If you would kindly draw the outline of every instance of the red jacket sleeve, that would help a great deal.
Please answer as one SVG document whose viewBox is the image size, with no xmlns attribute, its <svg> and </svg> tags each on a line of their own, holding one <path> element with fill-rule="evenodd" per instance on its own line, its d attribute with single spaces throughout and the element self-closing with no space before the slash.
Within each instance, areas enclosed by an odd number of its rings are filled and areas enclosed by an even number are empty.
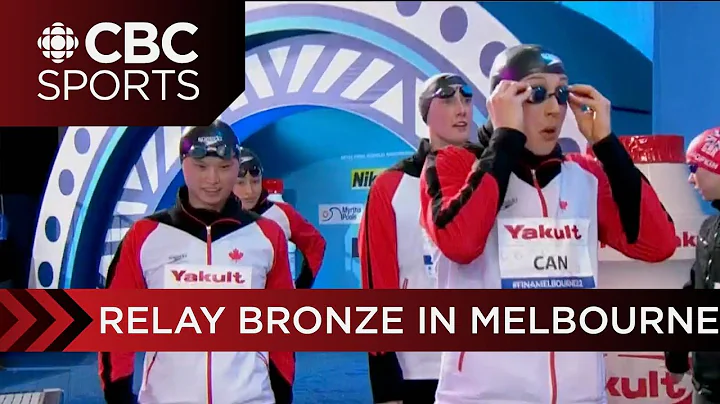
<svg viewBox="0 0 720 404">
<path fill-rule="evenodd" d="M 287 244 L 287 240 L 281 227 L 274 221 L 264 218 L 258 218 L 257 222 L 264 234 L 271 242 L 274 250 L 273 261 L 267 276 L 265 289 L 294 289 L 289 263 Z M 290 396 L 294 382 L 295 364 L 295 357 L 294 352 L 286 351 L 269 352 L 269 374 L 271 385 L 277 402 L 288 402 L 286 397 Z"/>
<path fill-rule="evenodd" d="M 392 199 L 404 175 L 402 171 L 389 169 L 383 172 L 372 183 L 361 222 L 358 237 L 358 249 L 361 264 L 362 284 L 363 289 L 399 289 L 398 238 L 395 212 L 392 203 Z M 393 401 L 401 401 L 403 397 L 403 377 L 396 353 L 392 352 L 371 352 L 368 356 L 368 370 L 373 402 L 378 403 Z"/>
<path fill-rule="evenodd" d="M 586 155 L 569 155 L 568 158 L 576 162 L 598 178 L 598 233 L 599 241 L 606 244 L 630 258 L 648 262 L 661 262 L 672 256 L 676 248 L 676 241 L 674 224 L 649 182 L 634 164 L 631 158 L 615 135 L 611 135 L 593 146 L 593 150 L 599 161 L 594 160 Z"/>
<path fill-rule="evenodd" d="M 361 264 L 362 282 L 362 287 L 366 289 L 399 289 L 399 269 L 397 249 L 397 232 L 396 219 L 392 203 L 393 196 L 404 174 L 397 170 L 387 170 L 377 177 L 370 188 L 368 197 L 361 221 L 358 237 L 358 252 Z"/>
<path fill-rule="evenodd" d="M 484 149 L 474 145 L 462 147 L 449 146 L 428 155 L 421 179 L 421 224 L 440 251 L 451 260 L 463 264 L 468 264 L 483 253 L 489 232 L 493 228 L 498 211 L 504 199 L 513 165 L 518 159 L 526 140 L 524 134 L 513 129 L 499 128 L 494 131 L 490 144 Z"/>
<path fill-rule="evenodd" d="M 269 219 L 260 217 L 257 221 L 257 223 L 265 235 L 272 244 L 274 252 L 270 270 L 267 275 L 265 289 L 293 289 L 292 275 L 290 270 L 287 244 L 287 240 L 283 231 L 279 224 Z"/>
<path fill-rule="evenodd" d="M 294 243 L 302 254 L 304 259 L 301 268 L 295 287 L 305 289 L 311 287 L 322 265 L 326 247 L 326 242 L 318 230 L 294 209 L 291 205 L 285 203 L 278 202 L 274 203 L 284 212 L 288 219 L 290 227 L 290 241 Z"/>
<path fill-rule="evenodd" d="M 142 219 L 132 225 L 121 242 L 108 269 L 106 284 L 106 289 L 142 289 L 147 288 L 140 261 L 140 250 L 147 237 L 154 231 L 158 223 L 147 219 Z M 134 402 L 133 387 L 133 379 L 135 352 L 100 352 L 99 357 L 99 372 L 101 383 L 105 398 L 108 403 L 117 403 Z"/>
</svg>

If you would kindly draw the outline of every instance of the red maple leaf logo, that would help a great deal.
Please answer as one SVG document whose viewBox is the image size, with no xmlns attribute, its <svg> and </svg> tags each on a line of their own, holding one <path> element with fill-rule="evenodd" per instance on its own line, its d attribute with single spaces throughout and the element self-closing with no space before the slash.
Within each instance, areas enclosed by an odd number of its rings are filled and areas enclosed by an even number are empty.
<svg viewBox="0 0 720 404">
<path fill-rule="evenodd" d="M 559 206 L 561 210 L 565 210 L 566 209 L 568 204 L 567 201 L 560 200 L 559 202 Z"/>
<path fill-rule="evenodd" d="M 245 255 L 237 249 L 233 249 L 228 255 L 233 262 L 236 262 L 240 260 Z"/>
</svg>

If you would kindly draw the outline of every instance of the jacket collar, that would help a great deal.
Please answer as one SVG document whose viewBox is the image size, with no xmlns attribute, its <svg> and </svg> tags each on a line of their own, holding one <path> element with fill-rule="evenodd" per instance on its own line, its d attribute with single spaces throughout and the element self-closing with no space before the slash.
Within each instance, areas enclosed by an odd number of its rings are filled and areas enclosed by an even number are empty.
<svg viewBox="0 0 720 404">
<path fill-rule="evenodd" d="M 398 170 L 412 177 L 420 177 L 425 161 L 431 150 L 429 139 L 422 139 L 415 153 L 411 156 L 400 161 L 390 168 L 391 169 Z"/>
<path fill-rule="evenodd" d="M 273 202 L 268 199 L 269 194 L 267 190 L 263 188 L 257 203 L 250 211 L 255 213 L 261 215 L 265 212 L 271 207 L 273 206 Z"/>
<path fill-rule="evenodd" d="M 522 151 L 519 163 L 530 168 L 535 168 L 549 160 L 563 160 L 564 156 L 561 148 L 559 144 L 557 144 L 549 155 L 542 156 L 538 156 L 526 149 Z M 494 130 L 492 123 L 488 121 L 478 129 L 478 141 L 484 148 L 488 147 Z"/>
</svg>

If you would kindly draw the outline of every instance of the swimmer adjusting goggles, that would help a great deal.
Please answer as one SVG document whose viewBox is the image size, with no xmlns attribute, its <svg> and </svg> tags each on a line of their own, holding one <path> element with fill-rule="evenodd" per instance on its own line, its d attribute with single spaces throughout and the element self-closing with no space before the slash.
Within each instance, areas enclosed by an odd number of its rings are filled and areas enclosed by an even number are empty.
<svg viewBox="0 0 720 404">
<path fill-rule="evenodd" d="M 557 100 L 558 104 L 562 105 L 566 105 L 568 101 L 570 92 L 569 87 L 564 85 L 557 88 L 553 93 L 549 93 L 546 87 L 540 86 L 531 86 L 531 94 L 528 100 L 529 103 L 535 104 L 539 104 L 554 96 Z"/>
</svg>

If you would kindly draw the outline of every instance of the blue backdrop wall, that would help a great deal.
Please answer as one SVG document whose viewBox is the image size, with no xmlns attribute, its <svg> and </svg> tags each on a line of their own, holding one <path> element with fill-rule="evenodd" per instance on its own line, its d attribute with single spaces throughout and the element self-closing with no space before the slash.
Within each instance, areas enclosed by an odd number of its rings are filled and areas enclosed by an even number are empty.
<svg viewBox="0 0 720 404">
<path fill-rule="evenodd" d="M 720 94 L 720 83 L 717 78 L 720 55 L 717 51 L 718 42 L 717 23 L 720 19 L 720 2 L 656 2 L 655 7 L 655 43 L 653 73 L 653 133 L 677 134 L 685 136 L 686 144 L 695 136 L 706 129 L 720 125 L 720 103 L 716 94 Z M 704 207 L 708 213 L 714 211 L 707 202 Z"/>
<path fill-rule="evenodd" d="M 359 263 L 353 256 L 353 239 L 357 236 L 358 223 L 322 224 L 319 218 L 319 205 L 326 204 L 337 205 L 364 204 L 367 197 L 367 189 L 351 187 L 351 171 L 359 169 L 387 168 L 404 156 L 412 154 L 412 148 L 392 133 L 369 121 L 344 111 L 319 108 L 286 117 L 252 135 L 244 144 L 257 152 L 266 168 L 268 177 L 283 179 L 285 186 L 285 200 L 290 203 L 309 221 L 318 228 L 327 241 L 325 261 L 315 284 L 315 288 L 356 288 L 360 286 Z"/>
</svg>

